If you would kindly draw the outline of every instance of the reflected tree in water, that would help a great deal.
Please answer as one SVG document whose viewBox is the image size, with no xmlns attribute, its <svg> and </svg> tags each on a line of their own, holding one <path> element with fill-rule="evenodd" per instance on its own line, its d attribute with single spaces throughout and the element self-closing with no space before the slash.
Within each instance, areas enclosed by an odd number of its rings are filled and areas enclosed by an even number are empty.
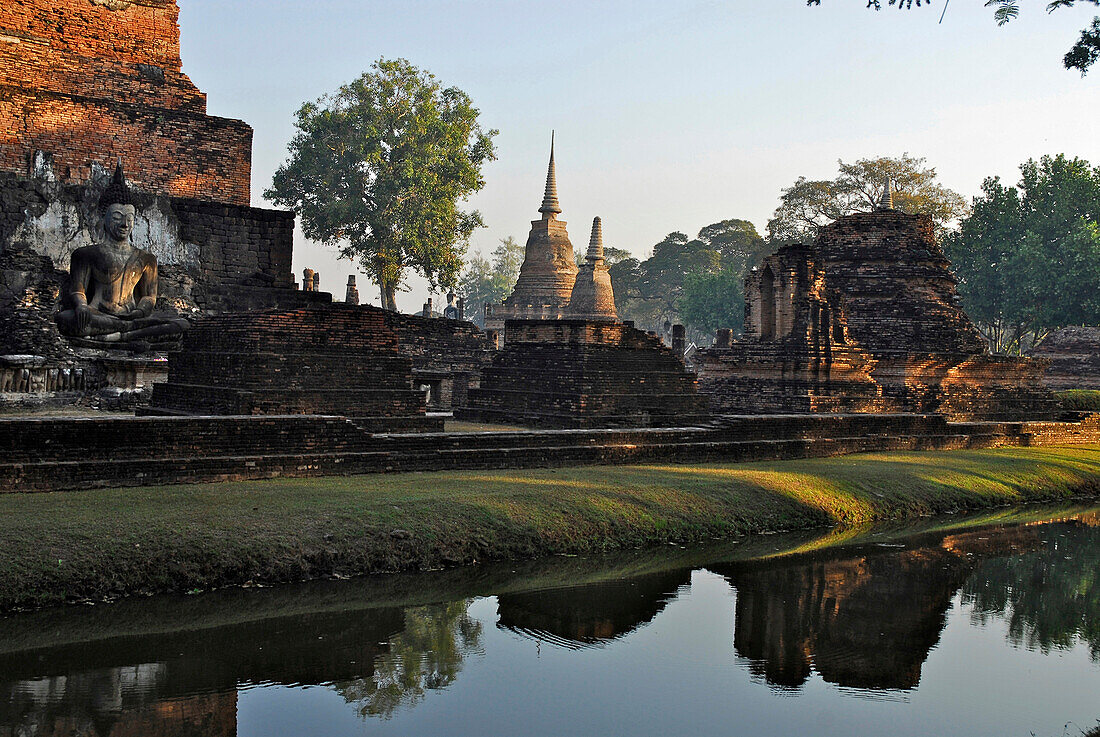
<svg viewBox="0 0 1100 737">
<path fill-rule="evenodd" d="M 411 708 L 423 700 L 428 691 L 442 689 L 453 683 L 461 670 L 464 658 L 470 654 L 481 654 L 482 625 L 467 614 L 472 599 L 405 609 L 405 630 L 389 639 L 388 651 L 374 661 L 374 671 L 371 677 L 336 683 L 335 690 L 354 706 L 361 717 L 376 716 L 389 719 L 402 707 Z"/>
<path fill-rule="evenodd" d="M 963 601 L 973 607 L 973 620 L 983 624 L 992 617 L 1004 618 L 1008 624 L 1008 639 L 1013 645 L 1048 652 L 1052 650 L 1068 650 L 1078 642 L 1088 643 L 1092 660 L 1100 662 L 1100 519 L 1100 515 L 1093 514 L 1066 525 L 1053 526 L 1043 533 L 1047 543 L 1040 550 L 1024 555 L 985 561 L 963 587 Z"/>
</svg>

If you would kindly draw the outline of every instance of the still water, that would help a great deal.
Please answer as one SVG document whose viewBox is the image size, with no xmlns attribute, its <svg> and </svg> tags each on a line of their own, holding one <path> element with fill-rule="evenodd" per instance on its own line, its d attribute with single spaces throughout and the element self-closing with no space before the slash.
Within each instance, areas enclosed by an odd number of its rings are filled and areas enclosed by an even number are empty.
<svg viewBox="0 0 1100 737">
<path fill-rule="evenodd" d="M 1082 735 L 1100 727 L 1100 509 L 1017 511 L 905 529 L 755 538 L 688 551 L 677 547 L 597 560 L 573 558 L 434 573 L 122 602 L 117 605 L 57 610 L 0 619 L 0 737 L 40 735 L 559 735 Z"/>
</svg>

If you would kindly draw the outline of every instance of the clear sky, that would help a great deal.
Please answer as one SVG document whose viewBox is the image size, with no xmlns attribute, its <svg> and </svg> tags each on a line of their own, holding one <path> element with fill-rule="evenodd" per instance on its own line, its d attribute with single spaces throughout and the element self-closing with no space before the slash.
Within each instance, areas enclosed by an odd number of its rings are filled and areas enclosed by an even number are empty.
<svg viewBox="0 0 1100 737">
<path fill-rule="evenodd" d="M 498 160 L 485 167 L 486 187 L 468 203 L 482 212 L 488 227 L 474 234 L 470 251 L 488 252 L 506 235 L 523 242 L 540 204 L 551 130 L 556 128 L 559 195 L 575 248 L 585 247 L 592 217 L 602 216 L 606 245 L 625 248 L 643 259 L 666 233 L 679 230 L 693 236 L 702 226 L 727 218 L 748 218 L 762 233 L 780 195 L 798 176 L 833 178 L 837 160 L 909 154 L 926 157 L 944 184 L 971 198 L 989 174 L 1016 183 L 1019 164 L 1031 157 L 1062 152 L 1100 164 L 1100 67 L 1084 78 L 1061 67 L 1062 56 L 1096 12 L 1091 6 L 1044 13 L 1045 0 L 1023 0 L 1020 19 L 998 29 L 982 0 L 953 0 L 941 25 L 942 0 L 925 9 L 868 11 L 863 0 L 824 0 L 821 7 L 807 7 L 803 0 L 311 0 L 180 0 L 183 69 L 208 96 L 210 114 L 243 119 L 255 129 L 252 177 L 253 205 L 267 206 L 261 195 L 286 155 L 296 109 L 362 74 L 378 57 L 403 57 L 467 92 L 481 111 L 482 126 L 497 129 Z M 310 267 L 322 272 L 322 288 L 340 299 L 355 265 L 298 236 L 294 270 Z M 423 283 L 414 279 L 411 292 L 397 295 L 402 310 L 416 310 L 428 295 Z M 360 275 L 360 295 L 377 305 L 377 291 Z"/>
</svg>

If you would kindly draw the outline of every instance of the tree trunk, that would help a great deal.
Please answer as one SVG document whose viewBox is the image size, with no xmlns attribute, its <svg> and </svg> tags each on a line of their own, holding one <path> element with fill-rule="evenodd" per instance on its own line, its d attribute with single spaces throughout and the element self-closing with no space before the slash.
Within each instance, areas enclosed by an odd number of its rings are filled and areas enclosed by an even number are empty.
<svg viewBox="0 0 1100 737">
<path fill-rule="evenodd" d="M 390 311 L 396 312 L 397 308 L 395 295 L 396 287 L 395 283 L 380 278 L 379 283 L 381 303 L 382 309 Z"/>
</svg>

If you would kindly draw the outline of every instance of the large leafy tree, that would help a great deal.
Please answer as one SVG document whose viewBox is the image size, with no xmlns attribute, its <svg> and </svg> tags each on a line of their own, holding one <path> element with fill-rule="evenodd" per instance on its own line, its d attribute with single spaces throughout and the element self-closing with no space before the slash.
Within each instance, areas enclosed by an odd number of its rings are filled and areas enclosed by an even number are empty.
<svg viewBox="0 0 1100 737">
<path fill-rule="evenodd" d="M 881 195 L 885 180 L 888 176 L 894 184 L 894 205 L 898 210 L 931 215 L 938 234 L 942 236 L 951 222 L 967 213 L 966 201 L 962 196 L 938 183 L 935 169 L 925 165 L 925 159 L 904 154 L 899 158 L 882 157 L 858 160 L 849 164 L 838 160 L 838 176 L 832 180 L 811 180 L 801 177 L 790 187 L 783 190 L 780 204 L 768 224 L 769 240 L 777 243 L 812 239 L 819 228 L 845 215 L 873 210 Z"/>
<path fill-rule="evenodd" d="M 498 131 L 481 129 L 477 110 L 465 93 L 454 87 L 444 88 L 432 74 L 420 70 L 404 59 L 381 60 L 368 72 L 332 94 L 301 106 L 296 115 L 297 132 L 288 147 L 289 158 L 278 170 L 265 196 L 274 203 L 294 209 L 300 215 L 305 236 L 339 248 L 341 257 L 356 260 L 379 286 L 384 309 L 396 310 L 395 294 L 409 268 L 426 278 L 433 289 L 455 286 L 470 234 L 483 223 L 478 211 L 463 211 L 459 205 L 484 185 L 480 168 L 495 157 L 492 138 Z"/>
<path fill-rule="evenodd" d="M 1088 70 L 1100 57 L 1100 17 L 1094 17 L 1092 23 L 1083 29 L 1078 40 L 1063 57 L 1063 64 L 1066 69 L 1076 69 L 1084 75 Z M 1019 16 L 1019 0 L 986 0 L 985 6 L 994 8 L 994 17 L 998 25 L 1003 25 Z M 1083 5 L 1100 6 L 1100 0 L 1051 0 L 1047 5 L 1047 13 L 1052 12 L 1061 8 L 1072 7 L 1079 2 Z M 888 6 L 895 6 L 899 9 L 910 9 L 915 5 L 921 8 L 922 0 L 887 0 Z M 882 0 L 868 0 L 867 7 L 882 10 Z M 822 0 L 806 0 L 807 5 L 820 5 Z M 931 0 L 924 0 L 923 6 L 932 6 Z M 944 13 L 950 1 L 944 0 Z"/>
<path fill-rule="evenodd" d="M 1023 163 L 1018 188 L 1004 186 L 996 177 L 983 182 L 983 195 L 974 199 L 973 214 L 962 221 L 959 231 L 945 239 L 944 247 L 960 280 L 960 293 L 968 311 L 984 330 L 995 351 L 1017 353 L 1039 343 L 1050 329 L 1071 324 L 1100 324 L 1100 167 L 1092 168 L 1088 162 L 1061 154 Z"/>
</svg>

